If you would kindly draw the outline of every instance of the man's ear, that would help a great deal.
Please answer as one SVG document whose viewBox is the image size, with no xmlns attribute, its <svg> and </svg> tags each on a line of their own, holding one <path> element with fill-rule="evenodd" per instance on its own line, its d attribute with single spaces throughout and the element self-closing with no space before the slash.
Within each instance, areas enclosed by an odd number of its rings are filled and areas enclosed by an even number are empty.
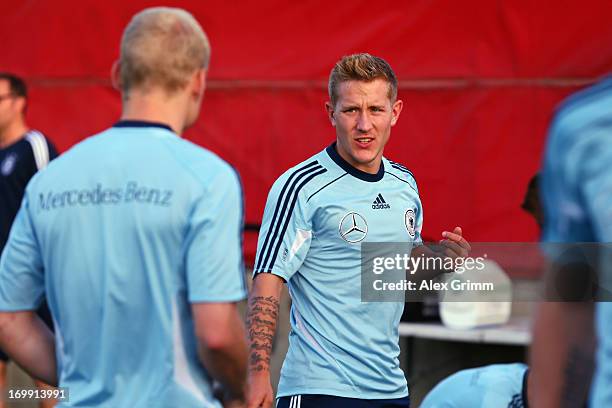
<svg viewBox="0 0 612 408">
<path fill-rule="evenodd" d="M 200 69 L 195 72 L 192 82 L 192 93 L 194 96 L 201 97 L 203 94 L 206 87 L 206 83 L 207 69 Z"/>
<path fill-rule="evenodd" d="M 398 100 L 393 104 L 392 109 L 392 116 L 391 125 L 394 126 L 397 122 L 398 120 L 403 107 L 403 102 L 402 100 Z"/>
<path fill-rule="evenodd" d="M 329 102 L 329 101 L 325 103 L 325 107 L 328 115 L 328 117 L 332 125 L 332 126 L 336 126 L 336 124 L 334 114 L 334 108 L 331 102 Z"/>
<path fill-rule="evenodd" d="M 16 109 L 19 113 L 20 112 L 25 115 L 26 111 L 27 104 L 27 100 L 26 98 L 22 96 L 19 96 L 15 98 Z"/>
<path fill-rule="evenodd" d="M 115 60 L 111 68 L 111 81 L 113 88 L 119 91 L 121 91 L 121 87 L 120 72 L 120 60 Z"/>
</svg>

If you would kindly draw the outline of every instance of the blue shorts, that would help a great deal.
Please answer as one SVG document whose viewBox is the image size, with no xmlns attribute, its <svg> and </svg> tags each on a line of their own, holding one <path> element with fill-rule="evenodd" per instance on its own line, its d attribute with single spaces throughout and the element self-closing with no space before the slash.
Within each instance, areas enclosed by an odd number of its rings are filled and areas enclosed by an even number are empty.
<svg viewBox="0 0 612 408">
<path fill-rule="evenodd" d="M 276 408 L 410 408 L 410 400 L 408 396 L 403 398 L 395 399 L 376 399 L 372 400 L 351 398 L 325 395 L 307 395 L 288 396 L 282 397 L 277 400 Z"/>
</svg>

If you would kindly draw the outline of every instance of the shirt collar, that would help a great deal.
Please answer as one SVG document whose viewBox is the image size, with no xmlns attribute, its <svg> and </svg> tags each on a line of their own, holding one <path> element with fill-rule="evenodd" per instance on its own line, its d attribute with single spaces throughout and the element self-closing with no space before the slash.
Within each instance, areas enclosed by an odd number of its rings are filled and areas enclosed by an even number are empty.
<svg viewBox="0 0 612 408">
<path fill-rule="evenodd" d="M 384 168 L 384 164 L 381 160 L 380 167 L 378 172 L 374 174 L 365 172 L 356 168 L 349 163 L 340 156 L 336 149 L 336 141 L 326 148 L 326 152 L 335 163 L 348 173 L 353 176 L 364 181 L 371 182 L 375 182 L 380 181 L 383 177 L 385 172 Z"/>
<path fill-rule="evenodd" d="M 174 133 L 174 132 L 170 126 L 166 124 L 158 122 L 147 121 L 141 120 L 120 120 L 112 126 L 115 127 L 121 128 L 126 127 L 140 127 L 138 128 L 147 127 L 153 127 L 162 128 L 170 131 Z"/>
</svg>

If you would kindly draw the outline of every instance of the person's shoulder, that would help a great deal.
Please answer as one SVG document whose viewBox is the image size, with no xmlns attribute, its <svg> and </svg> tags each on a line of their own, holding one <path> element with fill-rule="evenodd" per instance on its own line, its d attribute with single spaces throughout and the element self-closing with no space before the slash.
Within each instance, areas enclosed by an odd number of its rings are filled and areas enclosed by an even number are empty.
<svg viewBox="0 0 612 408">
<path fill-rule="evenodd" d="M 320 154 L 316 154 L 290 167 L 281 174 L 278 178 L 278 180 L 298 177 L 301 175 L 306 175 L 311 174 L 322 171 L 326 171 L 327 169 L 325 165 L 321 159 Z"/>
<path fill-rule="evenodd" d="M 215 153 L 190 141 L 180 138 L 173 138 L 171 142 L 177 161 L 182 165 L 186 172 L 190 173 L 194 178 L 203 183 L 207 183 L 213 180 L 231 180 L 239 177 L 235 168 Z"/>
<path fill-rule="evenodd" d="M 50 142 L 49 138 L 41 131 L 36 129 L 30 129 L 25 133 L 24 138 L 31 144 L 39 141 L 46 144 L 49 144 Z"/>
<path fill-rule="evenodd" d="M 39 130 L 31 129 L 25 133 L 22 140 L 24 141 L 23 145 L 27 147 L 31 152 L 38 170 L 43 168 L 53 159 L 58 155 L 55 147 L 47 137 Z"/>
<path fill-rule="evenodd" d="M 52 137 L 49 137 L 49 135 L 39 130 L 33 130 L 38 133 L 43 137 L 49 153 L 50 160 L 52 160 L 59 156 L 59 152 L 56 145 L 55 144 Z"/>
<path fill-rule="evenodd" d="M 413 172 L 406 166 L 398 162 L 390 160 L 390 159 L 383 157 L 383 163 L 385 170 L 385 172 L 389 174 L 393 177 L 408 184 L 418 191 L 417 182 Z"/>
<path fill-rule="evenodd" d="M 556 113 L 566 115 L 573 112 L 578 112 L 587 110 L 593 106 L 599 104 L 601 98 L 608 98 L 612 97 L 612 77 L 608 77 L 586 88 L 571 94 L 560 103 L 556 109 Z"/>
<path fill-rule="evenodd" d="M 323 151 L 316 154 L 284 171 L 276 180 L 271 190 L 279 192 L 286 191 L 292 192 L 296 191 L 308 193 L 319 188 L 335 176 L 337 176 L 326 159 Z"/>
<path fill-rule="evenodd" d="M 191 141 L 181 138 L 173 138 L 171 141 L 174 145 L 177 154 L 181 155 L 181 158 L 185 159 L 185 162 L 192 165 L 195 164 L 207 164 L 213 167 L 224 167 L 228 165 L 223 159 L 213 152 Z"/>
<path fill-rule="evenodd" d="M 50 148 L 56 149 L 55 148 L 55 146 L 52 140 L 53 139 L 49 137 L 49 135 L 40 130 L 36 129 L 31 129 L 26 133 L 26 137 L 31 138 L 35 138 L 39 140 L 45 144 Z"/>
<path fill-rule="evenodd" d="M 563 144 L 577 141 L 576 134 L 584 131 L 590 128 L 597 128 L 602 125 L 612 126 L 612 121 L 610 118 L 609 106 L 612 106 L 612 78 L 608 78 L 590 87 L 571 95 L 559 104 L 555 111 L 551 124 L 550 135 L 553 143 Z"/>
<path fill-rule="evenodd" d="M 61 155 L 51 161 L 47 167 L 47 169 L 54 167 L 61 167 L 66 162 L 70 162 L 74 160 L 74 156 L 78 156 L 89 150 L 95 151 L 99 155 L 99 147 L 97 146 L 97 142 L 103 140 L 103 136 L 113 128 L 109 128 L 95 134 L 86 137 L 70 147 Z"/>
</svg>

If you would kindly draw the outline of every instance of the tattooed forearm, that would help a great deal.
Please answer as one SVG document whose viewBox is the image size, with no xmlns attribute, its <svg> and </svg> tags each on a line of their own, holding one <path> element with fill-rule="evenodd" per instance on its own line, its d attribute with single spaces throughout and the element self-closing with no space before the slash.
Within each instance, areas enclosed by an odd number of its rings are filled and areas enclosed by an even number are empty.
<svg viewBox="0 0 612 408">
<path fill-rule="evenodd" d="M 247 315 L 247 324 L 250 346 L 249 370 L 254 371 L 263 371 L 269 369 L 269 365 L 279 308 L 279 300 L 274 296 L 256 296 L 249 299 L 249 305 Z"/>
</svg>

